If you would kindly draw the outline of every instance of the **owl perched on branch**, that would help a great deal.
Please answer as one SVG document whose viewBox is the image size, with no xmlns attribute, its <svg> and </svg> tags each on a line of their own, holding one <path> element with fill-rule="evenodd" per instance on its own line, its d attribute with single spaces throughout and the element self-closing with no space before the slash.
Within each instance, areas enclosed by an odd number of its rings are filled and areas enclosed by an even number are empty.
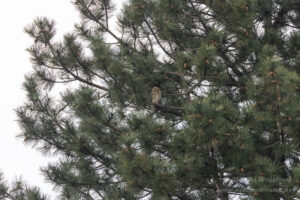
<svg viewBox="0 0 300 200">
<path fill-rule="evenodd" d="M 159 88 L 157 87 L 153 87 L 152 90 L 151 94 L 152 98 L 152 103 L 151 107 L 153 112 L 154 110 L 155 112 L 156 108 L 155 104 L 158 104 L 159 100 L 160 102 L 161 96 L 161 92 Z"/>
</svg>

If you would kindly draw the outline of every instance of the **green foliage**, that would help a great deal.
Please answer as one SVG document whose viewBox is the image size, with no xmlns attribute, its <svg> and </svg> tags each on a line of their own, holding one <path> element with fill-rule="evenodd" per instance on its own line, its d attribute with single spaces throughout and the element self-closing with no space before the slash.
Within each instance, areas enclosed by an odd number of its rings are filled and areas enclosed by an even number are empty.
<svg viewBox="0 0 300 200">
<path fill-rule="evenodd" d="M 190 0 L 130 0 L 124 5 L 118 18 L 117 29 L 112 26 L 113 2 L 101 0 L 75 0 L 74 4 L 85 20 L 76 25 L 73 33 L 66 34 L 61 42 L 54 42 L 55 29 L 53 21 L 40 17 L 24 30 L 34 38 L 35 43 L 28 49 L 34 66 L 34 72 L 27 76 L 24 85 L 27 95 L 26 103 L 17 110 L 19 122 L 23 131 L 20 135 L 26 143 L 32 144 L 47 154 L 56 153 L 61 154 L 61 160 L 48 166 L 42 170 L 48 180 L 61 190 L 60 199 L 189 199 L 229 199 L 235 195 L 240 199 L 299 199 L 299 157 L 300 69 L 300 40 L 299 27 L 300 7 L 298 1 L 220 0 L 194 1 Z M 152 104 L 151 93 L 153 86 L 161 90 L 161 98 L 157 104 Z M 19 191 L 35 199 L 42 199 L 37 189 Z M 50 96 L 52 88 L 60 84 L 61 96 Z M 6 195 L 15 190 L 3 184 L 0 193 Z"/>
<path fill-rule="evenodd" d="M 23 179 L 17 179 L 11 184 L 10 185 L 4 180 L 2 172 L 0 172 L 0 199 L 4 199 L 21 200 L 46 200 L 48 199 L 45 195 L 41 194 L 40 189 L 36 187 L 30 187 L 25 184 L 22 180 Z"/>
</svg>

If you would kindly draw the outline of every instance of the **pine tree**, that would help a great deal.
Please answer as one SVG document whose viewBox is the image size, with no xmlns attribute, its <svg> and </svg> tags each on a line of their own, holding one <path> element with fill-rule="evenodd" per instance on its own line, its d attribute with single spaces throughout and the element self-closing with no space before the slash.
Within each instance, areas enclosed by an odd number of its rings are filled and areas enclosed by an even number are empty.
<svg viewBox="0 0 300 200">
<path fill-rule="evenodd" d="M 37 187 L 29 187 L 28 185 L 24 184 L 23 180 L 20 178 L 15 180 L 10 186 L 4 179 L 3 174 L 4 173 L 0 172 L 0 199 L 23 200 L 46 200 L 48 199 L 46 195 L 41 194 L 40 189 Z"/>
<path fill-rule="evenodd" d="M 35 145 L 45 153 L 62 155 L 60 161 L 43 169 L 44 176 L 61 189 L 61 199 L 176 199 L 180 200 L 205 199 L 230 199 L 234 197 L 240 199 L 299 199 L 300 171 L 300 134 L 300 31 L 300 1 L 293 0 L 130 0 L 123 6 L 115 28 L 112 23 L 116 14 L 116 8 L 110 0 L 75 0 L 74 4 L 82 16 L 82 23 L 75 25 L 75 31 L 65 35 L 62 41 L 54 40 L 56 23 L 46 18 L 39 18 L 24 30 L 36 41 L 29 50 L 35 70 L 25 78 L 24 88 L 27 92 L 27 102 L 16 111 L 23 131 L 20 135 L 26 143 Z M 162 92 L 158 102 L 152 100 L 151 91 L 155 87 Z M 58 85 L 64 91 L 58 96 L 51 95 L 51 89 Z"/>
</svg>

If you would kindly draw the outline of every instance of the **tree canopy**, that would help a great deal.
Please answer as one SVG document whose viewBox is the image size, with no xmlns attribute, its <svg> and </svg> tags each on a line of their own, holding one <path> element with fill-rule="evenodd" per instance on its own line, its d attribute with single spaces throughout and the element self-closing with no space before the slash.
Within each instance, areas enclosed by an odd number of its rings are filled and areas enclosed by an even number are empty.
<svg viewBox="0 0 300 200">
<path fill-rule="evenodd" d="M 27 92 L 27 102 L 16 110 L 22 131 L 20 135 L 26 143 L 32 144 L 47 154 L 59 154 L 61 159 L 42 170 L 46 178 L 59 188 L 61 199 L 172 199 L 177 200 L 208 199 L 299 199 L 300 173 L 300 117 L 300 4 L 298 0 L 133 0 L 124 2 L 120 11 L 111 0 L 75 0 L 74 4 L 82 16 L 82 22 L 75 25 L 74 32 L 66 34 L 61 41 L 55 39 L 55 22 L 46 18 L 38 18 L 24 30 L 33 38 L 34 43 L 29 49 L 34 71 L 25 78 L 24 87 Z M 162 92 L 158 103 L 153 103 L 151 93 L 153 87 L 157 87 Z M 60 95 L 52 95 L 51 91 L 57 87 L 61 90 Z"/>
</svg>

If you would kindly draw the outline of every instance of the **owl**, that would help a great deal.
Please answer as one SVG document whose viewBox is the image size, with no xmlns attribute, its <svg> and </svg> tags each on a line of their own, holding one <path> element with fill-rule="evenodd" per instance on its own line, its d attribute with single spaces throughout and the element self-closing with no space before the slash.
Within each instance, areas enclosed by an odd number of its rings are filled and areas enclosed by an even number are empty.
<svg viewBox="0 0 300 200">
<path fill-rule="evenodd" d="M 151 94 L 152 98 L 152 106 L 151 106 L 153 111 L 155 111 L 155 105 L 153 105 L 153 103 L 156 104 L 158 104 L 159 100 L 160 102 L 161 96 L 161 92 L 159 88 L 157 87 L 153 87 L 152 90 Z"/>
</svg>

